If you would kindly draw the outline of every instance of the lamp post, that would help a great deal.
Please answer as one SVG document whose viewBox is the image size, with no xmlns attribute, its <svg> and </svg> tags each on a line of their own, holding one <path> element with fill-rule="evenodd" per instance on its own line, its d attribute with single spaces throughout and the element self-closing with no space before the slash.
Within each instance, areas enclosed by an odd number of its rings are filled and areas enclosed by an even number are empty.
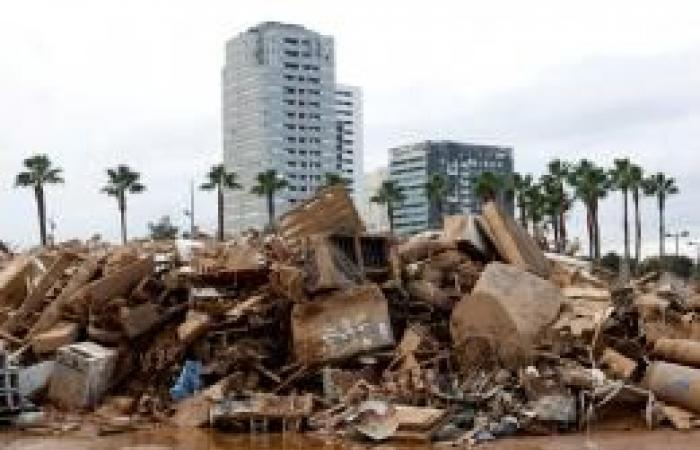
<svg viewBox="0 0 700 450">
<path fill-rule="evenodd" d="M 676 260 L 679 256 L 679 240 L 681 237 L 685 238 L 689 237 L 689 232 L 687 231 L 682 231 L 680 232 L 672 233 L 668 233 L 664 236 L 667 238 L 675 238 L 675 252 Z"/>
<path fill-rule="evenodd" d="M 184 215 L 190 219 L 190 239 L 195 240 L 195 224 L 194 211 L 195 207 L 194 200 L 194 182 L 195 181 L 191 180 L 190 187 L 190 205 L 189 209 L 184 209 Z"/>
<path fill-rule="evenodd" d="M 696 277 L 700 279 L 700 241 L 690 241 L 689 240 L 688 245 L 692 247 L 695 247 L 696 251 L 695 268 Z"/>
</svg>

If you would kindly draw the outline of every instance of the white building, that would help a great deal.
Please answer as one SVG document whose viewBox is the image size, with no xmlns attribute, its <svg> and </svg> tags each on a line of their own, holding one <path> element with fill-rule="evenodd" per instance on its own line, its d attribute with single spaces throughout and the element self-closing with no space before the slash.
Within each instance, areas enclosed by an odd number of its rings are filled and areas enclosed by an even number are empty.
<svg viewBox="0 0 700 450">
<path fill-rule="evenodd" d="M 389 176 L 387 167 L 382 167 L 364 174 L 363 179 L 363 194 L 362 199 L 359 203 L 358 208 L 368 231 L 371 232 L 384 232 L 389 230 L 389 225 L 386 206 L 379 204 L 370 202 L 371 197 L 375 195 L 383 182 L 387 180 Z"/>
<path fill-rule="evenodd" d="M 301 26 L 266 21 L 230 39 L 226 45 L 225 65 L 222 70 L 222 124 L 224 163 L 228 170 L 237 173 L 244 189 L 225 193 L 225 225 L 228 233 L 236 233 L 251 227 L 261 228 L 268 221 L 265 200 L 249 193 L 258 173 L 272 169 L 288 181 L 289 187 L 276 197 L 276 214 L 282 213 L 291 205 L 309 197 L 324 181 L 324 173 L 337 171 L 335 89 L 335 59 L 333 38 L 316 33 Z"/>
<path fill-rule="evenodd" d="M 349 188 L 357 204 L 363 199 L 363 119 L 362 94 L 360 87 L 344 85 L 337 85 L 335 93 L 336 97 L 336 168 L 342 177 L 350 181 Z"/>
</svg>

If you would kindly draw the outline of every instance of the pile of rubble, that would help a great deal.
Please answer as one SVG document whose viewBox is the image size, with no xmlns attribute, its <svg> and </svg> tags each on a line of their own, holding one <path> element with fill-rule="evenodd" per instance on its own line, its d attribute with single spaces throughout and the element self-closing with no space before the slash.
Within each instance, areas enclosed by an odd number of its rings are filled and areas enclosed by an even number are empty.
<svg viewBox="0 0 700 450">
<path fill-rule="evenodd" d="M 61 431 L 89 423 L 105 433 L 162 423 L 179 426 L 210 426 L 233 431 L 310 430 L 374 440 L 444 441 L 455 444 L 473 443 L 521 433 L 545 433 L 580 429 L 614 411 L 645 420 L 650 427 L 666 421 L 684 430 L 700 423 L 700 328 L 694 311 L 700 307 L 700 296 L 677 279 L 652 274 L 622 287 L 600 278 L 578 259 L 543 254 L 528 234 L 495 204 L 487 204 L 481 216 L 446 216 L 443 230 L 399 240 L 387 235 L 367 233 L 344 188 L 330 187 L 280 218 L 277 235 L 249 233 L 232 242 L 135 243 L 124 247 L 77 243 L 25 254 L 4 256 L 0 262 L 0 421 Z"/>
</svg>

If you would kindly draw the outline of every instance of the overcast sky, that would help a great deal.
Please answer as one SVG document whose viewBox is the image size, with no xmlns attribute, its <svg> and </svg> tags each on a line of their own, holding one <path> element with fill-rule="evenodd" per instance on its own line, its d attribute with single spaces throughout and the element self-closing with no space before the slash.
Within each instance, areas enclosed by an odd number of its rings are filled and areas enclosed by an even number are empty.
<svg viewBox="0 0 700 450">
<path fill-rule="evenodd" d="M 336 38 L 337 81 L 362 86 L 365 98 L 365 167 L 371 169 L 386 164 L 387 148 L 421 139 L 449 139 L 514 146 L 517 171 L 539 173 L 550 158 L 577 159 L 587 156 L 607 165 L 615 157 L 629 156 L 650 171 L 663 171 L 677 178 L 682 194 L 670 200 L 668 218 L 669 229 L 688 229 L 700 239 L 700 56 L 700 4 L 696 1 L 441 1 L 424 2 L 360 0 L 349 3 L 304 0 L 212 1 L 101 1 L 28 1 L 0 2 L 0 238 L 22 247 L 37 242 L 35 206 L 31 191 L 13 189 L 13 179 L 25 156 L 43 151 L 65 170 L 66 185 L 48 188 L 49 215 L 56 219 L 59 240 L 99 233 L 112 240 L 118 236 L 118 219 L 115 201 L 99 193 L 106 167 L 125 162 L 141 171 L 149 192 L 129 199 L 131 234 L 145 234 L 146 222 L 168 213 L 182 226 L 190 178 L 201 180 L 209 166 L 220 159 L 220 74 L 225 39 L 266 19 L 298 23 Z M 603 235 L 606 248 L 618 246 L 621 232 L 620 197 L 615 193 L 603 205 Z M 207 229 L 214 226 L 215 196 L 197 193 L 198 219 Z M 657 218 L 652 200 L 645 201 L 645 247 L 655 251 Z M 581 210 L 576 208 L 570 217 L 575 231 L 583 234 Z"/>
</svg>

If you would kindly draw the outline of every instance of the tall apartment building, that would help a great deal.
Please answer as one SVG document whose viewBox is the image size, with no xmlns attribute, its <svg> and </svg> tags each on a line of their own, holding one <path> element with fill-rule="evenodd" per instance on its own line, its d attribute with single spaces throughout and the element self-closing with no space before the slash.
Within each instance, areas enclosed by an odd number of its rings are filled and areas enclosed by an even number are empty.
<svg viewBox="0 0 700 450">
<path fill-rule="evenodd" d="M 251 227 L 260 228 L 267 223 L 267 207 L 264 200 L 249 193 L 258 173 L 273 168 L 290 186 L 277 194 L 275 208 L 278 215 L 297 203 L 311 196 L 325 180 L 325 173 L 339 173 L 355 182 L 351 189 L 360 189 L 356 176 L 361 173 L 362 142 L 361 137 L 361 98 L 359 90 L 336 87 L 334 41 L 331 36 L 326 36 L 297 25 L 274 22 L 264 22 L 237 35 L 226 43 L 225 63 L 222 72 L 222 123 L 224 162 L 227 170 L 237 172 L 244 189 L 225 192 L 225 224 L 227 233 L 236 233 Z"/>
<path fill-rule="evenodd" d="M 230 39 L 226 44 L 225 64 L 222 71 L 222 116 L 224 163 L 227 169 L 238 174 L 245 189 L 225 192 L 225 223 L 227 232 L 234 233 L 252 227 L 261 228 L 267 221 L 267 209 L 264 200 L 248 192 L 258 173 L 272 168 L 289 182 L 289 187 L 277 195 L 275 208 L 278 214 L 284 212 L 289 206 L 310 196 L 324 180 L 325 172 L 336 172 L 336 150 L 335 59 L 333 39 L 300 26 L 266 21 Z"/>
<path fill-rule="evenodd" d="M 363 138 L 362 93 L 359 87 L 338 84 L 336 90 L 336 169 L 341 176 L 349 181 L 348 187 L 356 203 L 363 200 Z"/>
<path fill-rule="evenodd" d="M 406 198 L 396 209 L 394 220 L 396 233 L 409 234 L 419 232 L 436 226 L 438 222 L 438 213 L 429 203 L 425 194 L 425 186 L 431 174 L 439 173 L 445 176 L 448 181 L 448 194 L 443 207 L 444 214 L 471 213 L 480 213 L 481 203 L 473 191 L 472 180 L 483 172 L 492 172 L 506 176 L 512 175 L 513 169 L 513 148 L 485 145 L 469 144 L 446 141 L 426 141 L 389 149 L 389 179 L 394 181 L 401 187 Z M 512 215 L 514 207 L 512 199 L 502 196 L 501 200 Z"/>
</svg>

